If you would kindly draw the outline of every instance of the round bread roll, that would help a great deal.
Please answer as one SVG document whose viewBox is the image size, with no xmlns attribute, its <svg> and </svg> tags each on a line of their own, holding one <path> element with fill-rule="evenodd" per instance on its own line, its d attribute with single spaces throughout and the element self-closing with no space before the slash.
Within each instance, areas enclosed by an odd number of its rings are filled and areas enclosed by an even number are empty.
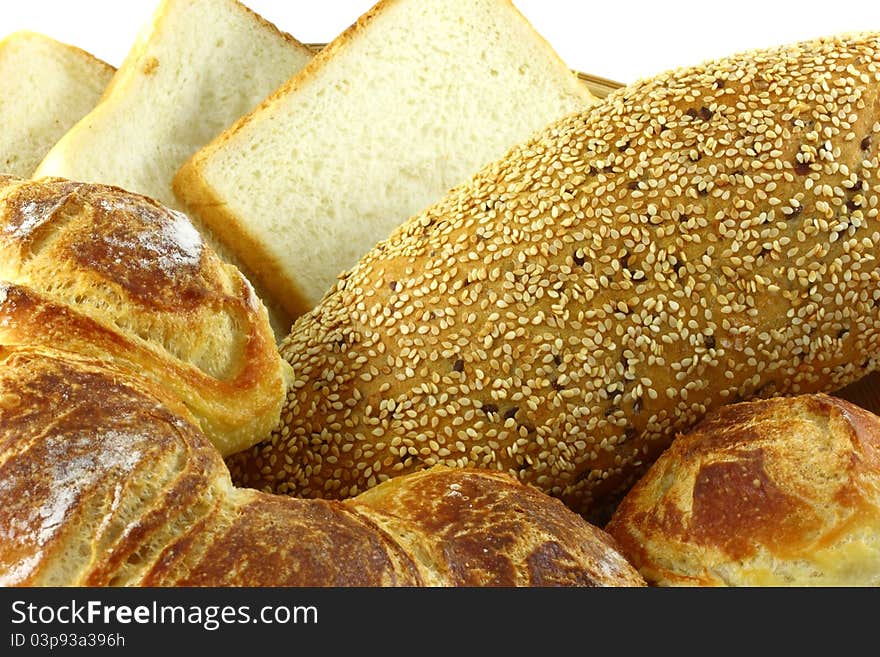
<svg viewBox="0 0 880 657">
<path fill-rule="evenodd" d="M 686 435 L 679 436 L 621 502 L 607 528 L 649 583 L 660 585 L 817 586 L 880 586 L 880 418 L 843 400 L 820 394 L 736 404 L 718 410 Z"/>
<path fill-rule="evenodd" d="M 47 178 L 33 182 L 0 174 L 0 345 L 45 345 L 113 361 L 148 376 L 183 399 L 213 443 L 224 455 L 241 450 L 267 436 L 279 419 L 289 371 L 277 352 L 266 310 L 243 275 L 232 266 L 224 264 L 204 242 L 187 217 L 148 198 L 114 187 Z"/>
</svg>

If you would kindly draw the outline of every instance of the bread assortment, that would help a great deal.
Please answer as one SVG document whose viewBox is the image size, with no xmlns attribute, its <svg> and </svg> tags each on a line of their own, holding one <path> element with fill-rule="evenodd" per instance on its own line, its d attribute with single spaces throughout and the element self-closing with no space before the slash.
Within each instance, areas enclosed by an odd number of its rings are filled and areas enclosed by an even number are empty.
<svg viewBox="0 0 880 657">
<path fill-rule="evenodd" d="M 386 479 L 436 464 L 501 469 L 564 500 L 570 507 L 598 521 L 675 436 L 721 405 L 753 397 L 835 390 L 876 369 L 880 337 L 880 266 L 874 252 L 877 245 L 880 47 L 876 34 L 861 34 L 754 52 L 663 74 L 618 91 L 593 108 L 558 121 L 406 223 L 362 258 L 312 312 L 297 320 L 280 350 L 295 372 L 281 421 L 270 440 L 230 459 L 234 479 L 240 484 L 302 496 L 333 498 L 354 495 Z"/>
<path fill-rule="evenodd" d="M 409 586 L 880 585 L 880 418 L 830 392 L 871 407 L 880 346 L 880 267 L 877 263 L 880 120 L 880 34 L 842 35 L 737 55 L 661 74 L 595 100 L 506 0 L 383 0 L 318 56 L 234 0 L 164 0 L 94 110 L 57 142 L 31 180 L 0 174 L 0 585 Z M 502 118 L 473 89 L 511 110 Z M 286 332 L 285 318 L 304 312 Z"/>
<path fill-rule="evenodd" d="M 0 585 L 296 586 L 531 585 L 643 585 L 642 579 L 615 548 L 611 539 L 555 500 L 497 473 L 440 469 L 401 478 L 345 503 L 293 499 L 233 488 L 220 455 L 203 436 L 196 421 L 177 397 L 144 378 L 106 364 L 47 348 L 3 347 L 0 351 L 0 523 Z"/>
<path fill-rule="evenodd" d="M 293 318 L 315 306 L 340 273 L 405 220 L 443 196 L 445 192 L 553 120 L 591 105 L 596 99 L 508 0 L 382 0 L 259 106 L 199 151 L 178 173 L 173 188 L 191 213 L 213 229 Z"/>
<path fill-rule="evenodd" d="M 170 186 L 178 168 L 233 121 L 259 104 L 269 93 L 308 63 L 314 52 L 235 0 L 161 0 L 149 24 L 144 28 L 98 104 L 54 145 L 34 172 L 34 178 L 49 176 L 114 185 L 153 198 L 169 208 L 182 209 Z M 278 335 L 286 334 L 291 318 L 266 294 L 240 257 L 194 216 L 199 231 L 220 257 L 245 273 L 269 308 Z"/>
<path fill-rule="evenodd" d="M 649 582 L 659 585 L 816 586 L 880 586 L 880 418 L 843 400 L 819 394 L 730 405 L 722 408 L 673 443 L 624 498 L 607 528 Z"/>
</svg>

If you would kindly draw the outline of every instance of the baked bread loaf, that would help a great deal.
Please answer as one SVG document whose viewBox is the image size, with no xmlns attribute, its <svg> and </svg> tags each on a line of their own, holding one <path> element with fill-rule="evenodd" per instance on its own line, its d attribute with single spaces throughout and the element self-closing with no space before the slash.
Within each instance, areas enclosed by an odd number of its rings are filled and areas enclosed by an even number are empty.
<svg viewBox="0 0 880 657">
<path fill-rule="evenodd" d="M 676 435 L 720 405 L 753 397 L 835 390 L 875 369 L 880 348 L 880 262 L 877 258 L 880 125 L 880 36 L 868 32 L 748 53 L 660 75 L 616 92 L 588 111 L 562 119 L 402 226 L 346 273 L 316 308 L 296 322 L 280 350 L 295 372 L 280 426 L 266 442 L 229 460 L 237 483 L 300 496 L 334 498 L 355 495 L 389 478 L 436 464 L 497 469 L 534 484 L 592 518 L 601 517 Z"/>
<path fill-rule="evenodd" d="M 0 570 L 0 584 L 52 586 L 169 585 L 214 586 L 545 585 L 643 585 L 642 579 L 615 549 L 609 537 L 554 500 L 501 474 L 439 469 L 396 480 L 348 503 L 293 499 L 233 488 L 222 460 L 185 407 L 162 386 L 107 364 L 48 348 L 0 347 Z"/>
<path fill-rule="evenodd" d="M 0 173 L 28 177 L 59 138 L 96 105 L 115 70 L 112 66 L 80 49 L 33 32 L 22 31 L 11 34 L 0 41 L 0 83 L 3 89 L 0 103 Z"/>
<path fill-rule="evenodd" d="M 312 308 L 333 285 L 337 276 L 409 217 L 443 196 L 447 191 L 551 121 L 589 106 L 595 99 L 508 0 L 382 0 L 254 111 L 219 136 L 190 160 L 175 178 L 174 189 L 191 213 L 203 220 L 251 270 L 263 287 L 294 317 Z"/>
<path fill-rule="evenodd" d="M 194 153 L 258 103 L 311 59 L 312 51 L 235 0 L 162 0 L 149 24 L 145 26 L 98 106 L 57 142 L 35 172 L 34 177 L 51 176 L 113 185 L 150 197 L 171 208 L 180 209 L 171 188 L 172 178 L 181 165 Z M 235 265 L 255 284 L 255 279 L 240 260 L 194 218 L 198 230 L 222 259 Z M 273 312 L 277 332 L 287 334 L 291 319 Z M 258 293 L 271 308 L 271 299 L 258 287 Z"/>
<path fill-rule="evenodd" d="M 219 260 L 182 213 L 164 208 L 155 201 L 111 187 L 51 179 L 35 182 L 0 175 L 0 345 L 38 345 L 56 347 L 115 362 L 148 377 L 183 400 L 212 442 L 225 454 L 243 449 L 266 436 L 278 422 L 286 385 L 287 367 L 279 357 L 265 309 L 240 273 Z"/>
<path fill-rule="evenodd" d="M 648 581 L 660 585 L 815 586 L 880 586 L 880 418 L 844 400 L 822 395 L 806 395 L 730 405 L 719 409 L 685 435 L 678 437 L 621 502 L 607 528 Z"/>
</svg>

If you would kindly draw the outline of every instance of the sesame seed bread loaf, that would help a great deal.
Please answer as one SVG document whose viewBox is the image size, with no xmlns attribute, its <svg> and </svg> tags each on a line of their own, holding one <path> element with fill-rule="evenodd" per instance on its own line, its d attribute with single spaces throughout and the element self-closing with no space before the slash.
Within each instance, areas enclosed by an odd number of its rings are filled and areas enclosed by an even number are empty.
<svg viewBox="0 0 880 657">
<path fill-rule="evenodd" d="M 678 437 L 621 502 L 607 528 L 649 582 L 661 585 L 751 586 L 880 586 L 880 418 L 843 400 L 821 395 L 805 395 L 730 405 L 717 410 L 687 434 Z"/>
<path fill-rule="evenodd" d="M 0 83 L 3 89 L 0 101 L 0 173 L 28 177 L 59 138 L 96 105 L 115 70 L 112 66 L 84 51 L 37 33 L 22 31 L 13 33 L 0 41 Z"/>
<path fill-rule="evenodd" d="M 350 502 L 299 500 L 233 488 L 222 460 L 178 398 L 165 387 L 109 364 L 47 348 L 2 346 L 0 354 L 0 585 L 73 586 L 251 586 L 576 585 L 643 586 L 643 580 L 617 551 L 609 537 L 548 496 L 505 475 L 477 471 L 438 469 L 398 479 Z"/>
<path fill-rule="evenodd" d="M 114 185 L 155 199 L 167 207 L 181 209 L 170 187 L 174 174 L 189 157 L 305 65 L 312 58 L 312 51 L 235 0 L 163 0 L 131 49 L 99 105 L 58 141 L 36 170 L 34 177 L 50 176 Z M 237 266 L 253 283 L 254 278 L 242 262 L 194 218 L 197 228 L 221 258 Z M 272 312 L 279 334 L 287 334 L 291 321 L 281 312 Z M 258 288 L 261 299 L 269 298 Z"/>
<path fill-rule="evenodd" d="M 116 188 L 52 179 L 35 182 L 0 175 L 0 345 L 39 345 L 59 348 L 115 362 L 147 376 L 182 399 L 213 443 L 226 455 L 266 438 L 279 420 L 288 372 L 278 354 L 265 309 L 240 273 L 217 258 L 182 213 L 164 208 L 154 201 Z"/>
<path fill-rule="evenodd" d="M 178 173 L 173 187 L 190 211 L 208 224 L 248 267 L 277 302 L 294 317 L 312 308 L 333 285 L 338 275 L 410 216 L 428 206 L 487 163 L 504 155 L 510 147 L 557 118 L 590 105 L 595 99 L 508 0 L 382 0 L 261 105 L 196 154 Z"/>
<path fill-rule="evenodd" d="M 880 224 L 878 220 L 880 121 L 880 37 L 873 33 L 830 38 L 743 54 L 656 76 L 614 93 L 588 111 L 562 119 L 405 224 L 360 260 L 313 311 L 298 320 L 280 350 L 295 372 L 280 425 L 269 440 L 229 460 L 235 481 L 245 485 L 303 496 L 334 498 L 355 495 L 391 477 L 436 464 L 483 467 L 508 472 L 558 497 L 589 518 L 601 517 L 676 435 L 719 405 L 753 397 L 835 390 L 876 369 L 880 350 Z"/>
</svg>

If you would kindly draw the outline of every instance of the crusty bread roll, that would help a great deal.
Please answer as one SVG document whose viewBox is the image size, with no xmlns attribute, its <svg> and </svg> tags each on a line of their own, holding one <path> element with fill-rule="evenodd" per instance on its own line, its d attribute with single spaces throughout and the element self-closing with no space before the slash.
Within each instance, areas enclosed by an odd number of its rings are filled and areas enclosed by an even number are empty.
<svg viewBox="0 0 880 657">
<path fill-rule="evenodd" d="M 877 170 L 880 139 L 880 46 L 877 34 L 860 34 L 753 52 L 663 74 L 616 92 L 590 110 L 559 121 L 408 222 L 346 273 L 321 304 L 295 324 L 281 351 L 296 372 L 279 428 L 270 440 L 230 460 L 234 478 L 245 486 L 332 499 L 356 494 L 388 478 L 438 463 L 502 469 L 555 495 L 583 514 L 599 515 L 680 432 L 719 405 L 754 396 L 834 390 L 875 369 L 880 348 L 880 277 Z"/>
<path fill-rule="evenodd" d="M 821 394 L 729 405 L 712 414 L 687 435 L 680 436 L 624 498 L 607 528 L 649 582 L 662 585 L 823 586 L 880 586 L 880 418 L 843 400 Z"/>
<path fill-rule="evenodd" d="M 265 309 L 246 280 L 234 267 L 222 263 L 200 237 L 185 215 L 165 208 L 149 199 L 111 187 L 48 179 L 36 183 L 0 175 L 0 345 L 46 345 L 114 361 L 145 374 L 183 399 L 213 443 L 225 454 L 246 448 L 267 435 L 278 422 L 286 384 L 287 369 L 279 357 Z"/>
<path fill-rule="evenodd" d="M 347 503 L 293 499 L 233 488 L 221 457 L 201 433 L 194 418 L 168 388 L 108 364 L 48 348 L 0 347 L 0 585 L 378 586 L 383 585 L 643 585 L 643 580 L 615 549 L 611 539 L 554 499 L 498 473 L 440 469 L 401 478 Z"/>
</svg>

